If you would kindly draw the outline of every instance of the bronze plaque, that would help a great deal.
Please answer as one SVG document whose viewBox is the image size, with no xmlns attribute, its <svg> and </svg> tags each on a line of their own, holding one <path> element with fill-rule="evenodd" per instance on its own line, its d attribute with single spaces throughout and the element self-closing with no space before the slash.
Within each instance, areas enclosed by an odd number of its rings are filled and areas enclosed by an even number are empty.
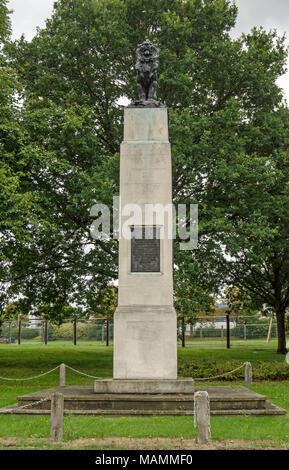
<svg viewBox="0 0 289 470">
<path fill-rule="evenodd" d="M 159 227 L 133 227 L 131 235 L 131 272 L 160 272 L 160 236 Z"/>
</svg>

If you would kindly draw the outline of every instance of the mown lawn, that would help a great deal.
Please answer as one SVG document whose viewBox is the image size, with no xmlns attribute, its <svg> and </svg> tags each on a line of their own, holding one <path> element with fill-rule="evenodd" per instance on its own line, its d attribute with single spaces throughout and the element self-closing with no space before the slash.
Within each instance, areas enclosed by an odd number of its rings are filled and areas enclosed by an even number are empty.
<svg viewBox="0 0 289 470">
<path fill-rule="evenodd" d="M 74 346 L 65 344 L 33 345 L 0 345 L 0 376 L 20 378 L 39 374 L 53 368 L 63 362 L 83 372 L 100 377 L 112 376 L 112 347 L 96 346 L 92 344 Z M 195 432 L 192 417 L 141 417 L 111 418 L 66 416 L 64 420 L 64 438 L 66 442 L 80 438 L 93 439 L 114 437 L 119 438 L 172 438 L 185 440 L 194 438 Z M 271 401 L 289 411 L 289 367 L 285 362 L 284 356 L 278 355 L 272 350 L 262 350 L 254 348 L 221 350 L 187 348 L 183 349 L 178 348 L 179 369 L 196 376 L 196 372 L 213 372 L 223 367 L 229 368 L 250 360 L 254 369 L 258 371 L 263 363 L 265 369 L 283 368 L 288 374 L 287 380 L 270 382 L 266 381 L 255 382 L 251 388 L 259 393 L 267 395 Z M 212 436 L 213 440 L 241 439 L 247 441 L 269 441 L 276 446 L 289 447 L 289 420 L 288 416 L 276 417 L 252 417 L 248 416 L 232 417 L 213 417 L 211 418 Z M 0 438 L 9 437 L 44 439 L 49 438 L 49 417 L 0 415 Z M 58 370 L 51 374 L 30 382 L 6 382 L 0 379 L 0 406 L 16 403 L 16 396 L 58 385 Z M 93 379 L 83 377 L 67 370 L 67 385 L 83 384 L 92 385 Z M 240 378 L 234 384 L 241 383 Z"/>
</svg>

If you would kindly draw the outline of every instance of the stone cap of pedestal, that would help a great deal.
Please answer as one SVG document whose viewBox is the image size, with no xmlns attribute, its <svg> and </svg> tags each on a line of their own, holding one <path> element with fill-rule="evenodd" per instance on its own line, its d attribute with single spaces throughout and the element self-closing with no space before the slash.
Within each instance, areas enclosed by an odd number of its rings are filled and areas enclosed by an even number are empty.
<svg viewBox="0 0 289 470">
<path fill-rule="evenodd" d="M 158 315 L 165 314 L 172 315 L 176 315 L 176 312 L 172 304 L 156 305 L 151 303 L 146 305 L 144 304 L 119 304 L 115 311 L 115 315 L 120 314 L 131 314 L 129 313 L 137 314 L 142 314 L 146 315 L 151 314 Z M 144 273 L 138 273 L 138 274 L 142 274 Z M 145 273 L 146 275 L 150 273 Z"/>
<path fill-rule="evenodd" d="M 112 378 L 96 380 L 94 383 L 94 392 L 103 394 L 105 393 L 134 394 L 194 394 L 194 380 L 191 378 L 182 378 L 180 377 L 176 379 L 112 379 Z"/>
<path fill-rule="evenodd" d="M 124 109 L 124 141 L 161 142 L 168 142 L 168 117 L 167 108 L 163 107 L 159 108 L 133 108 L 129 107 Z"/>
</svg>

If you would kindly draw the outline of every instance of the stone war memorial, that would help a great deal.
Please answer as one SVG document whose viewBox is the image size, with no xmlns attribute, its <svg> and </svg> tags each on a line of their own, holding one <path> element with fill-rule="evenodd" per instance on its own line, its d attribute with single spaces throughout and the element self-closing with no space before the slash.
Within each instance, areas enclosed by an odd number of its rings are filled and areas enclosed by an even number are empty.
<svg viewBox="0 0 289 470">
<path fill-rule="evenodd" d="M 173 304 L 173 264 L 171 228 L 167 217 L 162 226 L 157 224 L 144 225 L 144 217 L 146 208 L 149 204 L 163 207 L 172 205 L 172 184 L 171 153 L 168 128 L 168 109 L 158 101 L 156 95 L 157 81 L 158 49 L 148 40 L 138 46 L 136 67 L 138 74 L 138 85 L 139 100 L 124 109 L 124 134 L 120 155 L 120 214 L 125 213 L 125 208 L 133 204 L 140 208 L 140 217 L 133 226 L 128 226 L 125 234 L 124 224 L 130 224 L 122 214 L 120 222 L 119 259 L 119 286 L 118 305 L 114 318 L 114 349 L 113 380 L 95 381 L 95 391 L 134 393 L 139 392 L 158 393 L 193 393 L 193 379 L 177 379 L 177 329 L 176 314 Z"/>
<path fill-rule="evenodd" d="M 65 409 L 76 415 L 86 414 L 108 416 L 194 415 L 194 393 L 197 407 L 201 410 L 202 423 L 208 423 L 210 414 L 221 415 L 284 415 L 286 411 L 270 403 L 267 398 L 244 387 L 216 386 L 194 387 L 194 379 L 177 377 L 177 318 L 173 298 L 172 172 L 171 149 L 169 139 L 168 110 L 156 97 L 157 86 L 158 48 L 147 39 L 137 47 L 136 55 L 137 85 L 139 99 L 124 109 L 124 132 L 120 151 L 119 274 L 118 304 L 114 317 L 113 377 L 97 379 L 89 386 L 65 386 L 65 363 L 60 366 L 60 386 L 18 397 L 18 403 L 0 410 L 0 414 L 10 413 L 23 414 L 50 414 L 52 393 L 63 393 Z M 130 216 L 131 207 L 140 208 L 132 222 Z M 204 429 L 204 438 L 207 442 L 210 437 L 207 425 Z M 152 206 L 160 209 L 148 216 L 147 210 Z M 253 379 L 248 371 L 245 384 L 250 385 Z M 166 218 L 161 210 L 168 207 Z"/>
</svg>

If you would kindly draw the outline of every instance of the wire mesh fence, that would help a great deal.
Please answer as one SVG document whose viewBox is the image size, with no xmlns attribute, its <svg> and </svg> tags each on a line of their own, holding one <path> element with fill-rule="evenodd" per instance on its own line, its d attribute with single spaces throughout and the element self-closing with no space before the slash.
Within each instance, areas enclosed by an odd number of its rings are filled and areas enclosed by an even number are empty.
<svg viewBox="0 0 289 470">
<path fill-rule="evenodd" d="M 39 344 L 58 343 L 60 342 L 69 344 L 88 343 L 96 343 L 100 345 L 111 345 L 113 341 L 113 320 L 105 318 L 89 319 L 67 320 L 60 324 L 46 321 L 42 319 L 33 318 L 28 321 L 18 321 L 5 322 L 0 325 L 0 343 L 15 344 Z M 257 344 L 262 342 L 267 343 L 277 338 L 277 327 L 276 322 L 269 318 L 267 318 L 253 322 L 254 318 L 250 317 L 241 319 L 235 318 L 218 317 L 197 317 L 192 324 L 179 322 L 177 333 L 179 345 L 187 346 L 192 345 L 220 345 L 225 346 L 228 341 L 229 334 L 231 344 L 238 343 L 237 344 L 254 342 Z"/>
<path fill-rule="evenodd" d="M 260 345 L 265 345 L 277 339 L 277 326 L 276 321 L 271 318 L 255 318 L 252 316 L 238 318 L 225 316 L 216 316 L 208 319 L 208 317 L 198 317 L 194 323 L 179 326 L 178 331 L 178 337 L 179 341 L 183 346 L 196 345 L 213 345 L 225 347 L 236 344 L 241 346 L 253 344 Z"/>
<path fill-rule="evenodd" d="M 0 343 L 15 344 L 21 344 L 25 343 L 36 344 L 47 344 L 53 342 L 64 342 L 77 344 L 79 342 L 96 342 L 102 344 L 110 344 L 113 339 L 113 322 L 108 319 L 84 320 L 69 320 L 65 321 L 60 325 L 40 319 L 33 319 L 28 321 L 10 322 L 4 322 L 0 327 Z"/>
</svg>

